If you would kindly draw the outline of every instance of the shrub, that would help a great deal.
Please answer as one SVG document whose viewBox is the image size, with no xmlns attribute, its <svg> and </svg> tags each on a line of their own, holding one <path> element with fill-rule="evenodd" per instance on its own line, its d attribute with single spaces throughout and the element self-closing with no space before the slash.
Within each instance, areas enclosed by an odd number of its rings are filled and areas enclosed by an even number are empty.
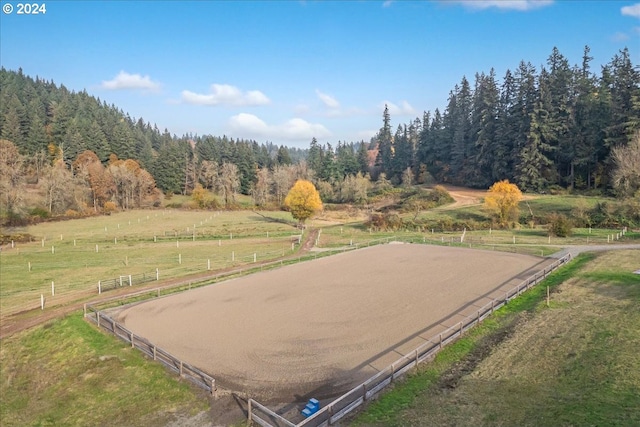
<svg viewBox="0 0 640 427">
<path fill-rule="evenodd" d="M 29 223 L 28 219 L 19 213 L 11 211 L 9 211 L 6 216 L 5 223 L 5 225 L 12 227 L 25 226 Z"/>
<path fill-rule="evenodd" d="M 373 213 L 370 217 L 366 225 L 371 228 L 375 230 L 380 231 L 397 230 L 403 228 L 403 223 L 402 219 L 395 213 Z"/>
<path fill-rule="evenodd" d="M 436 202 L 437 206 L 443 205 L 445 204 L 454 202 L 454 200 L 446 189 L 440 185 L 436 185 L 433 189 L 429 196 L 430 200 Z"/>
<path fill-rule="evenodd" d="M 29 215 L 33 217 L 37 217 L 43 219 L 45 219 L 49 217 L 49 213 L 46 209 L 38 207 L 32 209 L 29 213 Z"/>
<path fill-rule="evenodd" d="M 573 225 L 571 221 L 565 215 L 561 214 L 552 214 L 549 219 L 549 229 L 550 233 L 557 237 L 567 237 L 571 235 L 573 230 Z"/>
<path fill-rule="evenodd" d="M 116 203 L 109 201 L 108 201 L 104 203 L 103 208 L 105 214 L 110 214 L 117 211 L 117 207 Z"/>
</svg>

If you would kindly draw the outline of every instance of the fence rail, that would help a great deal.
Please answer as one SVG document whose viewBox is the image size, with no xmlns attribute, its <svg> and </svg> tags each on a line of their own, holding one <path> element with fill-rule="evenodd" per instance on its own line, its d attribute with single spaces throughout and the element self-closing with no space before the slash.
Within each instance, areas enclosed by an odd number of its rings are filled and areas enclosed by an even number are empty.
<svg viewBox="0 0 640 427">
<path fill-rule="evenodd" d="M 300 422 L 295 424 L 265 407 L 253 399 L 249 399 L 248 410 L 248 420 L 253 421 L 264 427 L 279 427 L 283 425 L 299 427 L 321 427 L 333 425 L 348 414 L 375 396 L 396 379 L 417 366 L 423 361 L 430 360 L 446 345 L 460 338 L 464 333 L 478 324 L 496 310 L 546 278 L 550 273 L 566 263 L 571 259 L 571 255 L 566 255 L 505 293 L 503 298 L 493 300 L 482 307 L 473 315 L 431 338 L 425 343 L 409 353 L 403 356 L 367 380 L 326 405 L 316 413 Z"/>
<path fill-rule="evenodd" d="M 138 336 L 129 330 L 102 311 L 87 303 L 84 314 L 86 319 L 94 323 L 100 328 L 116 336 L 142 352 L 154 360 L 158 361 L 167 368 L 181 377 L 206 390 L 214 395 L 216 388 L 215 379 L 201 370 L 179 359 L 163 349 L 150 342 L 143 337 Z"/>
</svg>

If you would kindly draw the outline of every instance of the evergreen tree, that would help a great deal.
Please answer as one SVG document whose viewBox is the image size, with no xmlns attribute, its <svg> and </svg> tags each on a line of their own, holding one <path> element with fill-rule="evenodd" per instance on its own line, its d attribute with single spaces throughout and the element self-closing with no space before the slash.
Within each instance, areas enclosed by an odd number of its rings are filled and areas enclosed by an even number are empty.
<svg viewBox="0 0 640 427">
<path fill-rule="evenodd" d="M 634 131 L 640 126 L 640 74 L 631 62 L 629 51 L 625 48 L 615 55 L 612 60 L 605 68 L 609 78 L 604 79 L 610 95 L 610 118 L 609 125 L 606 129 L 605 145 L 610 149 L 617 146 L 626 146 L 631 139 Z"/>
<path fill-rule="evenodd" d="M 554 162 L 546 156 L 553 149 L 549 142 L 553 134 L 551 123 L 547 120 L 550 114 L 549 110 L 553 108 L 550 89 L 546 85 L 547 78 L 545 70 L 541 74 L 535 102 L 532 110 L 529 115 L 529 130 L 524 144 L 518 153 L 516 163 L 516 177 L 518 185 L 522 190 L 540 191 L 547 187 L 552 178 L 551 168 Z"/>
<path fill-rule="evenodd" d="M 307 158 L 307 162 L 310 168 L 314 170 L 317 174 L 321 170 L 322 162 L 323 152 L 322 148 L 315 137 L 311 141 L 310 145 Z"/>
<path fill-rule="evenodd" d="M 357 159 L 358 165 L 358 169 L 364 176 L 369 172 L 369 160 L 367 144 L 365 144 L 363 140 L 358 145 Z"/>
<path fill-rule="evenodd" d="M 494 72 L 492 68 L 489 75 L 481 74 L 476 76 L 476 88 L 474 92 L 472 113 L 470 127 L 470 138 L 474 148 L 472 166 L 467 174 L 469 185 L 480 188 L 487 188 L 494 180 L 491 173 L 495 160 L 496 153 L 492 149 L 497 136 L 497 129 L 499 94 Z"/>
<path fill-rule="evenodd" d="M 292 162 L 289 151 L 285 146 L 281 145 L 278 150 L 276 158 L 276 163 L 280 165 L 290 165 L 293 163 Z"/>
<path fill-rule="evenodd" d="M 519 126 L 517 115 L 514 114 L 516 102 L 516 84 L 515 79 L 510 70 L 507 70 L 501 87 L 496 126 L 496 136 L 488 150 L 493 153 L 493 160 L 491 170 L 491 181 L 495 182 L 506 179 L 513 179 L 513 158 L 512 153 L 514 149 L 514 144 Z"/>
<path fill-rule="evenodd" d="M 463 76 L 460 86 L 456 86 L 455 101 L 451 110 L 448 110 L 452 126 L 451 133 L 451 172 L 453 181 L 458 184 L 464 184 L 467 179 L 467 175 L 470 169 L 469 161 L 472 156 L 472 146 L 470 140 L 470 129 L 471 125 L 470 121 L 472 100 L 472 96 L 470 86 L 467 78 Z"/>
<path fill-rule="evenodd" d="M 383 114 L 383 126 L 379 131 L 377 136 L 378 150 L 378 154 L 376 160 L 376 165 L 380 167 L 383 173 L 388 175 L 393 172 L 393 143 L 390 124 L 390 115 L 387 104 L 385 107 Z"/>
<path fill-rule="evenodd" d="M 574 171 L 576 155 L 576 138 L 573 138 L 569 130 L 572 126 L 574 98 L 573 73 L 566 59 L 555 46 L 547 62 L 549 68 L 548 73 L 541 74 L 542 84 L 547 85 L 549 101 L 546 108 L 548 115 L 543 119 L 549 132 L 549 144 L 554 148 L 555 158 L 555 165 L 563 182 L 573 188 L 574 178 Z"/>
</svg>

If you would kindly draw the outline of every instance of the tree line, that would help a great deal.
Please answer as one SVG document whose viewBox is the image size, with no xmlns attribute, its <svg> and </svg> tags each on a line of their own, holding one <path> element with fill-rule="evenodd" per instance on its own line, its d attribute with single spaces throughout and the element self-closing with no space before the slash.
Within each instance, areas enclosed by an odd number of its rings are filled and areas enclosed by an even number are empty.
<svg viewBox="0 0 640 427">
<path fill-rule="evenodd" d="M 473 84 L 465 77 L 451 90 L 445 112 L 438 109 L 397 128 L 394 134 L 391 129 L 389 111 L 385 109 L 382 127 L 376 136 L 378 170 L 392 180 L 399 181 L 408 167 L 421 182 L 432 179 L 438 182 L 484 188 L 502 179 L 509 179 L 525 191 L 543 191 L 556 186 L 572 189 L 607 189 L 611 184 L 611 176 L 615 166 L 610 155 L 614 148 L 627 146 L 635 130 L 640 128 L 640 71 L 632 64 L 628 49 L 621 50 L 596 74 L 591 68 L 590 48 L 584 49 L 581 65 L 570 66 L 569 62 L 556 47 L 540 70 L 523 60 L 515 71 L 507 70 L 500 85 L 493 69 L 487 73 L 476 73 Z"/>
<path fill-rule="evenodd" d="M 11 144 L 20 156 L 22 177 L 3 177 L 5 188 L 17 179 L 31 185 L 63 181 L 70 176 L 92 194 L 78 208 L 84 205 L 100 210 L 109 201 L 122 208 L 135 207 L 151 194 L 191 194 L 197 187 L 218 193 L 224 205 L 233 206 L 236 193 L 252 195 L 257 206 L 280 206 L 291 185 L 299 178 L 313 181 L 324 201 L 364 203 L 371 188 L 381 189 L 393 184 L 446 183 L 482 188 L 507 178 L 524 191 L 543 191 L 556 188 L 608 190 L 621 179 L 613 176 L 617 166 L 613 153 L 628 147 L 634 131 L 640 128 L 640 71 L 632 63 L 627 48 L 620 51 L 597 73 L 592 70 L 589 47 L 585 47 L 581 64 L 572 66 L 556 47 L 540 69 L 523 60 L 515 71 L 507 70 L 500 83 L 494 72 L 476 74 L 473 84 L 465 77 L 451 90 L 445 111 L 427 112 L 392 132 L 390 112 L 385 108 L 381 130 L 368 142 L 319 143 L 314 137 L 307 150 L 220 136 L 188 134 L 178 137 L 141 119 L 136 119 L 84 91 L 76 92 L 37 77 L 32 78 L 19 71 L 0 70 L 0 137 L 9 153 Z M 49 188 L 46 207 L 50 212 L 64 210 L 64 197 L 54 197 L 55 188 Z M 626 185 L 635 179 L 623 178 Z"/>
</svg>

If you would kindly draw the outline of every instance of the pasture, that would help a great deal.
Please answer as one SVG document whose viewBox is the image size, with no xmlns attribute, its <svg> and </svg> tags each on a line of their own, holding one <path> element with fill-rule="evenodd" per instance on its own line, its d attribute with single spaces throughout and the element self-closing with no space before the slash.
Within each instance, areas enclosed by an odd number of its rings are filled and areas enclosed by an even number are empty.
<svg viewBox="0 0 640 427">
<path fill-rule="evenodd" d="M 474 313 L 481 307 L 550 264 L 547 259 L 512 253 L 410 244 L 387 244 L 368 248 L 244 277 L 114 310 L 112 316 L 130 330 L 215 377 L 217 384 L 233 391 L 245 392 L 273 404 L 297 402 L 301 396 L 328 398 L 342 393 L 389 365 L 401 355 L 408 354 L 429 339 Z"/>
<path fill-rule="evenodd" d="M 98 294 L 98 281 L 124 276 L 142 274 L 166 279 L 245 265 L 279 258 L 292 252 L 292 243 L 301 232 L 288 223 L 284 212 L 270 212 L 265 215 L 252 212 L 162 211 L 145 211 L 139 210 L 98 217 L 40 224 L 15 230 L 14 233 L 29 233 L 35 241 L 5 245 L 0 253 L 0 262 L 2 266 L 2 285 L 0 289 L 0 310 L 3 318 L 40 307 L 41 295 L 46 297 L 46 307 L 67 303 L 85 297 Z"/>
</svg>

